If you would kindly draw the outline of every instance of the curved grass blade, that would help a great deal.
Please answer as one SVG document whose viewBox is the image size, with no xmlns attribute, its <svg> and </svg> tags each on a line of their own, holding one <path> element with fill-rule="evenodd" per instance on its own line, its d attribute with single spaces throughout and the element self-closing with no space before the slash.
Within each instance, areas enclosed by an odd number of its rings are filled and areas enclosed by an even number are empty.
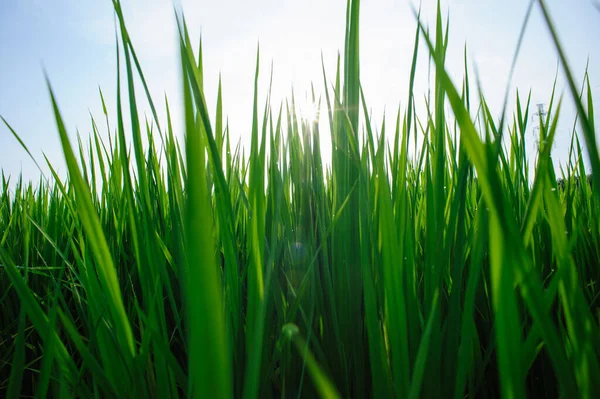
<svg viewBox="0 0 600 399">
<path fill-rule="evenodd" d="M 82 177 L 76 160 L 53 92 L 48 80 L 48 88 L 63 149 L 70 176 L 70 180 L 75 190 L 77 211 L 84 230 L 87 235 L 96 263 L 100 283 L 109 299 L 108 307 L 115 323 L 115 329 L 126 358 L 132 358 L 135 354 L 135 349 L 132 330 L 125 310 L 115 267 L 91 197 L 89 189 Z"/>
</svg>

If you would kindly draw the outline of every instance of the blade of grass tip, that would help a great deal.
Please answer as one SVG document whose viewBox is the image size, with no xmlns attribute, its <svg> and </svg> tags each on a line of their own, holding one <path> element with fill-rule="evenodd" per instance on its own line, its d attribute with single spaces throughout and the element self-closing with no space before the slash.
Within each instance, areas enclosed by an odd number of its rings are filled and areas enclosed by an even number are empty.
<svg viewBox="0 0 600 399">
<path fill-rule="evenodd" d="M 195 100 L 195 104 L 202 120 L 204 128 L 203 131 L 206 135 L 211 165 L 216 176 L 216 189 L 217 199 L 221 206 L 217 207 L 223 228 L 227 229 L 227 241 L 225 245 L 226 252 L 225 254 L 227 262 L 235 266 L 235 256 L 233 246 L 233 233 L 231 230 L 234 220 L 234 216 L 231 207 L 231 198 L 224 172 L 220 153 L 211 126 L 207 108 L 203 93 L 201 89 L 201 75 L 198 70 L 194 65 L 194 58 L 190 48 L 186 45 L 184 61 L 191 71 L 190 80 L 191 89 Z M 227 153 L 227 165 L 231 165 L 230 150 Z M 181 37 L 182 42 L 185 43 L 183 37 Z"/>
<path fill-rule="evenodd" d="M 138 182 L 142 201 L 141 205 L 142 209 L 143 222 L 148 225 L 144 227 L 144 231 L 149 231 L 150 223 L 149 219 L 153 213 L 150 206 L 150 202 L 146 169 L 147 169 L 144 153 L 141 134 L 141 126 L 139 118 L 131 61 L 131 57 L 132 46 L 127 46 L 129 39 L 126 28 L 124 19 L 120 10 L 120 6 L 118 0 L 115 3 L 116 10 L 119 17 L 125 60 L 126 73 L 130 116 L 133 142 L 136 165 L 138 170 Z M 154 256 L 149 255 L 148 261 L 152 263 Z M 146 236 L 152 242 L 151 235 Z"/>
<path fill-rule="evenodd" d="M 323 55 L 321 52 L 321 62 L 324 86 L 326 103 L 327 107 L 327 112 L 329 124 L 330 133 L 333 139 L 334 129 L 334 124 L 333 109 L 331 104 L 326 74 L 324 63 Z M 335 142 L 331 143 L 334 144 Z"/>
<path fill-rule="evenodd" d="M 468 68 L 467 53 L 467 47 L 465 42 L 465 44 L 463 54 L 464 62 L 463 60 L 464 66 L 464 98 L 466 107 L 469 112 L 471 108 L 470 105 L 470 88 Z"/>
<path fill-rule="evenodd" d="M 559 40 L 554 24 L 551 20 L 548 10 L 543 0 L 537 0 L 542 11 L 544 20 L 549 30 L 558 53 L 566 76 L 570 92 L 576 107 L 578 117 L 583 131 L 589 158 L 592 168 L 593 189 L 596 195 L 600 198 L 600 157 L 594 129 L 594 122 L 586 112 L 580 97 L 579 98 L 577 87 L 563 48 Z"/>
<path fill-rule="evenodd" d="M 99 94 L 101 99 L 101 103 L 104 116 L 107 117 L 108 117 L 108 113 L 104 97 L 103 93 L 100 86 L 98 86 Z M 110 132 L 110 129 L 107 124 L 108 131 Z"/>
<path fill-rule="evenodd" d="M 202 40 L 202 34 L 200 34 L 198 48 L 198 57 L 197 64 L 199 75 L 201 79 L 199 83 L 200 83 L 200 88 L 203 92 L 204 91 L 203 84 L 204 80 L 203 65 L 203 61 Z M 187 29 L 187 24 L 184 24 L 184 28 L 186 36 L 186 37 L 189 35 Z"/>
<path fill-rule="evenodd" d="M 70 197 L 65 186 L 60 179 L 56 171 L 52 165 L 50 161 L 45 154 L 43 154 L 44 158 L 49 169 L 55 184 L 59 191 L 65 199 L 65 203 L 67 208 L 72 216 L 76 215 L 75 205 L 73 204 L 72 197 Z"/>
<path fill-rule="evenodd" d="M 406 130 L 407 134 L 406 143 L 410 142 L 410 129 L 411 127 L 414 109 L 414 85 L 418 55 L 419 42 L 420 32 L 418 25 L 415 34 L 414 47 L 412 60 L 411 65 L 410 77 L 409 84 L 409 95 L 407 108 L 406 112 L 407 122 L 406 121 L 407 128 Z M 420 17 L 420 7 L 417 16 Z"/>
<path fill-rule="evenodd" d="M 308 348 L 307 342 L 300 336 L 299 329 L 294 323 L 288 323 L 282 327 L 282 334 L 295 346 L 302 358 L 314 383 L 315 387 L 321 398 L 331 399 L 342 398 L 328 376 L 325 374 Z"/>
<path fill-rule="evenodd" d="M 595 120 L 594 111 L 594 104 L 592 92 L 592 87 L 591 87 L 589 79 L 589 75 L 586 70 L 587 97 L 588 117 L 591 123 L 593 124 Z"/>
<path fill-rule="evenodd" d="M 135 356 L 135 349 L 132 330 L 125 309 L 115 267 L 88 188 L 82 177 L 74 154 L 52 89 L 46 76 L 48 88 L 68 170 L 76 195 L 75 201 L 83 228 L 89 239 L 89 243 L 96 262 L 96 266 L 102 286 L 109 298 L 109 308 L 114 320 L 118 338 L 123 350 L 130 356 Z"/>
<path fill-rule="evenodd" d="M 154 103 L 150 94 L 149 88 L 148 86 L 140 64 L 130 37 L 126 28 L 125 22 L 121 7 L 120 0 L 113 0 L 113 6 L 121 25 L 122 32 L 125 40 L 124 45 L 130 52 L 140 79 L 153 116 L 154 121 L 156 124 L 158 131 L 162 133 L 158 116 Z"/>
<path fill-rule="evenodd" d="M 347 16 L 344 61 L 344 103 L 354 132 L 358 135 L 359 97 L 360 76 L 359 55 L 359 18 L 360 0 L 348 0 L 347 5 Z"/>
<path fill-rule="evenodd" d="M 472 161 L 477 170 L 479 175 L 488 176 L 488 165 L 485 147 L 481 141 L 474 125 L 464 107 L 455 106 L 460 99 L 458 94 L 445 70 L 441 70 L 442 79 L 442 83 L 446 88 L 446 93 L 455 113 L 455 117 L 464 123 L 463 129 L 461 137 Z M 435 55 L 435 50 L 430 40 L 428 32 L 419 19 L 418 23 L 429 48 L 430 54 Z M 482 184 L 482 188 L 488 198 L 494 198 L 491 185 L 487 179 L 481 178 L 478 182 Z M 413 8 L 415 18 L 417 14 Z"/>
<path fill-rule="evenodd" d="M 223 126 L 222 103 L 222 91 L 221 74 L 219 74 L 218 88 L 217 99 L 216 111 L 215 122 L 215 131 L 217 148 L 219 156 L 222 157 L 223 155 Z"/>
<path fill-rule="evenodd" d="M 229 350 L 225 333 L 225 318 L 223 312 L 221 283 L 215 255 L 215 245 L 212 233 L 213 217 L 207 189 L 204 153 L 205 149 L 203 144 L 200 130 L 196 128 L 195 116 L 189 82 L 194 74 L 190 69 L 186 57 L 187 51 L 181 36 L 180 43 L 182 61 L 186 135 L 186 159 L 188 174 L 186 182 L 187 197 L 185 226 L 186 232 L 187 287 L 186 298 L 187 319 L 189 328 L 189 348 L 188 352 L 190 388 L 193 397 L 203 397 L 232 398 L 231 372 L 229 362 Z"/>
<path fill-rule="evenodd" d="M 103 187 L 106 187 L 108 183 L 107 184 L 108 177 L 107 179 L 106 167 L 104 159 L 102 147 L 104 146 L 103 142 L 101 148 L 101 140 L 100 135 L 96 127 L 94 127 L 94 132 L 93 137 L 95 149 L 97 156 L 96 157 L 99 165 L 102 182 Z M 106 148 L 104 148 L 104 153 L 108 156 L 106 152 Z M 92 120 L 93 123 L 93 117 Z"/>
<path fill-rule="evenodd" d="M 366 101 L 364 95 L 364 93 L 360 85 L 360 91 L 361 101 L 363 105 L 363 110 L 365 121 L 365 126 L 367 134 L 368 146 L 370 150 L 373 165 L 375 163 L 375 153 L 376 149 L 375 148 L 373 135 L 370 118 L 368 114 Z"/>
</svg>

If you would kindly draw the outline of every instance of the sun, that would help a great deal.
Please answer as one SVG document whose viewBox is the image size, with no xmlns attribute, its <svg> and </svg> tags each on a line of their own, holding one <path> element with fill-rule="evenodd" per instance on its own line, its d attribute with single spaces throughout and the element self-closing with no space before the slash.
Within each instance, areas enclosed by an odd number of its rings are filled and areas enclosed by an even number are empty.
<svg viewBox="0 0 600 399">
<path fill-rule="evenodd" d="M 310 123 L 318 122 L 319 118 L 320 110 L 320 103 L 307 100 L 299 106 L 300 117 L 304 120 Z"/>
</svg>

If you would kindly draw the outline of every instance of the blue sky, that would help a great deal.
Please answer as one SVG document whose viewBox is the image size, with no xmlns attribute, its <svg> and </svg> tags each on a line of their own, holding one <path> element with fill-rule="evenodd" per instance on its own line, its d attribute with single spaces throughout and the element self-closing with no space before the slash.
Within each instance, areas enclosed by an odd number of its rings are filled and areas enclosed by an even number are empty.
<svg viewBox="0 0 600 399">
<path fill-rule="evenodd" d="M 253 78 L 256 47 L 260 41 L 261 62 L 260 98 L 265 98 L 271 60 L 274 64 L 273 105 L 289 95 L 292 85 L 300 104 L 312 81 L 318 93 L 322 92 L 321 51 L 329 74 L 332 79 L 338 50 L 343 50 L 345 14 L 345 0 L 318 1 L 258 0 L 252 1 L 122 0 L 130 33 L 148 80 L 153 98 L 160 103 L 166 93 L 175 112 L 179 111 L 180 97 L 177 37 L 173 5 L 183 9 L 194 38 L 202 33 L 205 65 L 205 89 L 209 106 L 214 109 L 219 72 L 223 77 L 224 105 L 233 137 L 248 144 L 251 124 Z M 42 69 L 47 71 L 71 136 L 78 130 L 85 139 L 91 131 L 90 112 L 104 126 L 98 87 L 103 89 L 110 115 L 115 116 L 116 69 L 112 4 L 110 0 L 0 0 L 0 113 L 20 135 L 39 161 L 43 161 L 42 150 L 62 173 L 65 169 Z M 510 65 L 527 5 L 526 0 L 446 0 L 442 9 L 450 12 L 450 44 L 447 66 L 456 79 L 461 78 L 465 42 L 471 66 L 477 64 L 485 96 L 499 114 Z M 376 120 L 380 120 L 385 108 L 390 116 L 406 100 L 410 64 L 416 23 L 407 0 L 379 0 L 361 2 L 361 77 L 368 103 Z M 550 10 L 576 76 L 581 79 L 588 57 L 592 86 L 597 102 L 600 97 L 600 14 L 591 0 L 547 0 Z M 532 88 L 532 104 L 548 102 L 557 66 L 557 55 L 536 5 L 528 28 L 512 84 L 524 93 Z M 3 124 L 0 128 L 0 168 L 7 174 L 15 176 L 22 172 L 26 179 L 36 179 L 40 173 Z M 555 159 L 565 161 L 574 111 L 569 97 L 565 96 L 564 112 L 555 150 Z M 427 62 L 422 50 L 415 90 L 418 101 L 427 90 Z M 435 14 L 435 0 L 423 0 L 423 19 L 433 25 Z M 564 88 L 563 74 L 559 72 L 558 89 Z"/>
</svg>

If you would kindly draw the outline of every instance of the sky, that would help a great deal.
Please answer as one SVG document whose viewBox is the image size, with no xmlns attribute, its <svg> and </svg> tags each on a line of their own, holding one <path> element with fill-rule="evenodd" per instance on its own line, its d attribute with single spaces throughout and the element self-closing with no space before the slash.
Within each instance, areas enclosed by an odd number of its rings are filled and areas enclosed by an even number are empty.
<svg viewBox="0 0 600 399">
<path fill-rule="evenodd" d="M 127 25 L 163 124 L 165 120 L 163 97 L 167 96 L 175 117 L 175 128 L 181 132 L 181 102 L 179 52 L 174 8 L 183 11 L 194 41 L 202 35 L 205 91 L 209 108 L 214 110 L 219 76 L 222 75 L 224 111 L 228 118 L 232 138 L 248 146 L 252 120 L 253 80 L 257 48 L 260 44 L 259 99 L 266 99 L 271 63 L 273 67 L 272 105 L 278 109 L 280 101 L 290 96 L 292 88 L 303 112 L 310 112 L 306 95 L 313 82 L 317 95 L 323 93 L 321 54 L 329 79 L 333 79 L 338 51 L 343 51 L 346 1 L 340 0 L 256 0 L 252 1 L 160 0 L 122 0 Z M 0 0 L 0 114 L 17 132 L 47 173 L 42 153 L 46 155 L 62 176 L 66 170 L 44 76 L 46 70 L 73 141 L 77 130 L 85 140 L 91 132 L 90 114 L 104 127 L 99 88 L 103 91 L 113 127 L 116 121 L 116 65 L 114 15 L 111 0 Z M 528 4 L 527 0 L 444 0 L 441 9 L 451 19 L 447 67 L 456 84 L 462 81 L 463 53 L 466 45 L 470 73 L 478 72 L 483 92 L 494 114 L 500 115 L 510 67 Z M 369 0 L 361 2 L 360 31 L 361 80 L 369 108 L 375 121 L 381 121 L 385 110 L 390 118 L 406 102 L 416 22 L 410 7 L 420 5 L 409 0 Z M 600 109 L 600 12 L 594 5 L 594 0 L 546 0 L 576 77 L 581 81 L 588 61 L 595 106 Z M 511 105 L 517 87 L 524 95 L 532 89 L 532 104 L 548 104 L 557 68 L 558 57 L 537 4 L 528 25 L 511 86 Z M 25 179 L 39 179 L 39 171 L 4 124 L 0 124 L 0 169 L 15 179 L 21 172 Z M 559 68 L 557 87 L 565 96 L 554 152 L 555 162 L 566 162 L 571 128 L 575 112 L 565 85 L 564 75 Z M 428 86 L 428 65 L 424 43 L 421 42 L 415 89 L 417 104 L 423 105 Z M 434 26 L 436 0 L 422 0 L 422 20 Z M 143 92 L 138 89 L 137 97 L 142 100 Z"/>
</svg>

